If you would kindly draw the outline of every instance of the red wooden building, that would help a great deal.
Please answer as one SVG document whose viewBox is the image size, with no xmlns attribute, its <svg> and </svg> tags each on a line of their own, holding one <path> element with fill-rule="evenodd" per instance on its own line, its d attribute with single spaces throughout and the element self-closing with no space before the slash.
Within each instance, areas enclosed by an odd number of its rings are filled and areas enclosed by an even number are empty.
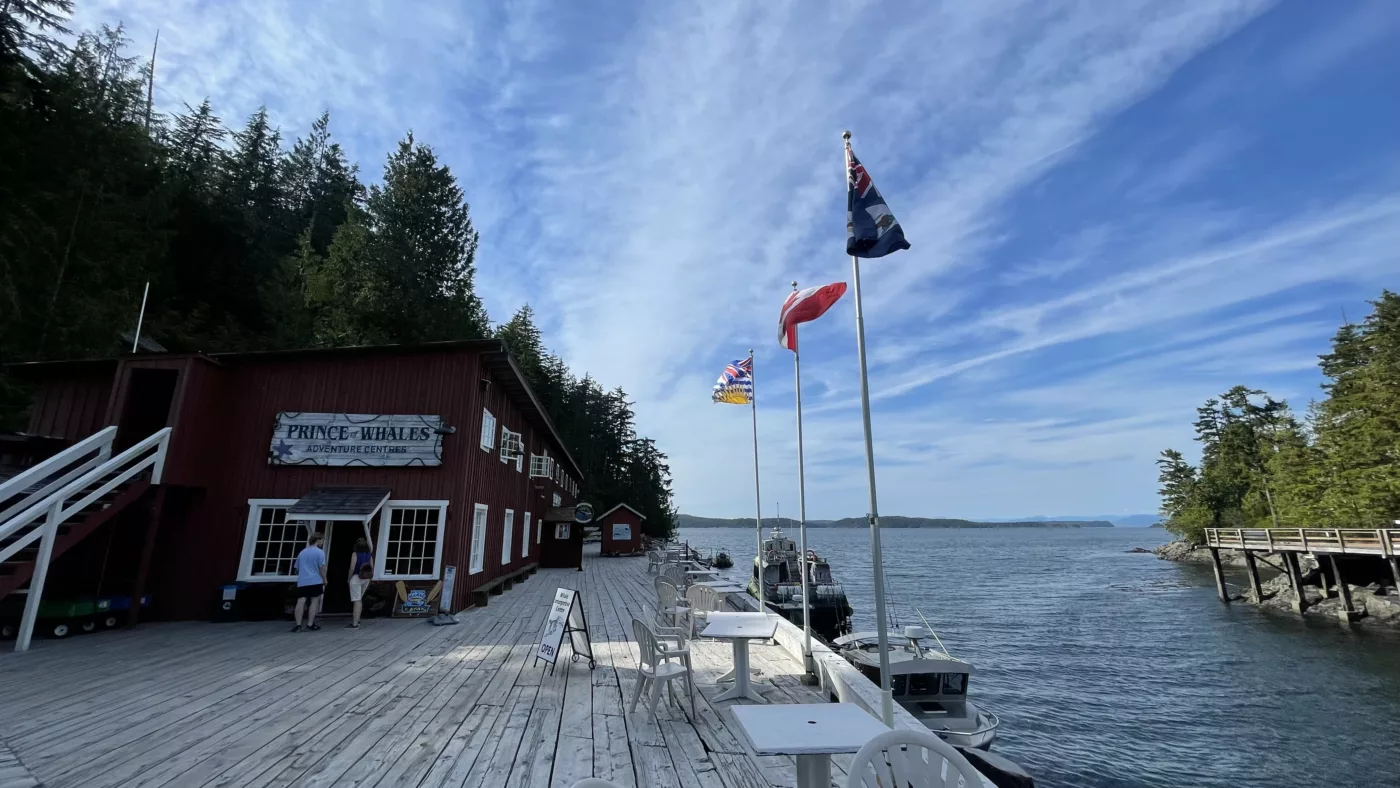
<svg viewBox="0 0 1400 788">
<path fill-rule="evenodd" d="M 625 503 L 619 503 L 601 515 L 598 519 L 601 529 L 601 552 L 605 555 L 629 555 L 640 551 L 642 547 L 642 524 L 646 517 Z"/>
<path fill-rule="evenodd" d="M 138 355 L 106 360 L 16 365 L 9 372 L 38 386 L 28 433 L 73 443 L 115 425 L 114 452 L 170 427 L 160 484 L 116 491 L 120 506 L 89 529 L 77 520 L 56 540 L 44 599 L 101 593 L 94 581 L 152 594 L 152 615 L 167 619 L 209 618 L 224 585 L 240 583 L 245 594 L 270 593 L 294 583 L 294 558 L 310 528 L 326 533 L 330 581 L 325 602 L 328 613 L 349 607 L 345 580 L 353 542 L 364 536 L 375 546 L 375 580 L 393 597 L 400 580 L 408 589 L 433 587 L 454 567 L 445 606 L 454 611 L 469 605 L 473 592 L 532 570 L 541 556 L 547 510 L 565 511 L 575 503 L 582 474 L 502 341 L 476 340 L 418 345 L 243 353 Z M 24 585 L 34 570 L 31 550 L 0 566 L 0 598 Z"/>
</svg>

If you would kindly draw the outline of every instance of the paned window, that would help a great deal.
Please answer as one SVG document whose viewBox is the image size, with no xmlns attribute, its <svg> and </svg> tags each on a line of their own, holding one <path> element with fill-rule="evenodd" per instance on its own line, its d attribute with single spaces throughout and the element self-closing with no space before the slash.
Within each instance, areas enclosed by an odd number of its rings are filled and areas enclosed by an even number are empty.
<svg viewBox="0 0 1400 788">
<path fill-rule="evenodd" d="M 296 579 L 295 558 L 305 546 L 309 535 L 306 525 L 299 521 L 287 519 L 287 509 L 295 503 L 294 499 L 255 499 L 249 501 L 249 510 L 244 549 L 240 566 L 240 580 L 279 582 Z"/>
<path fill-rule="evenodd" d="M 446 507 L 446 501 L 389 501 L 380 516 L 379 542 L 377 551 L 379 566 L 378 576 L 395 579 L 434 579 L 439 578 Z"/>
<path fill-rule="evenodd" d="M 496 444 L 495 439 L 496 423 L 496 418 L 491 414 L 489 410 L 483 409 L 483 416 L 482 429 L 480 439 L 480 446 L 482 450 L 489 451 L 493 450 Z"/>
<path fill-rule="evenodd" d="M 532 513 L 524 511 L 523 515 L 522 534 L 521 536 L 522 558 L 529 558 L 529 543 L 530 528 Z"/>
<path fill-rule="evenodd" d="M 471 538 L 471 546 L 469 574 L 475 574 L 484 570 L 484 545 L 489 509 L 487 505 L 481 504 L 475 504 Z"/>
<path fill-rule="evenodd" d="M 502 543 L 502 548 L 501 565 L 504 566 L 510 563 L 512 555 L 511 551 L 514 522 L 514 511 L 507 508 L 504 512 Z"/>
</svg>

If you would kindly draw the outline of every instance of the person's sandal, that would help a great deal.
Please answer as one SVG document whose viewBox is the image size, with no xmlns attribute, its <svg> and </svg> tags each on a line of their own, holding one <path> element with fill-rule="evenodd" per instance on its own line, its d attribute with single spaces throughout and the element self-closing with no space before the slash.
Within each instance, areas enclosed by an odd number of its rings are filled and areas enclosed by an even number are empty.
<svg viewBox="0 0 1400 788">
<path fill-rule="evenodd" d="M 290 631 L 293 633 L 297 633 L 303 631 L 303 627 L 301 625 L 297 625 Z"/>
<path fill-rule="evenodd" d="M 359 628 L 359 624 L 353 623 L 345 625 L 345 628 Z"/>
<path fill-rule="evenodd" d="M 318 631 L 322 628 L 318 625 L 312 624 L 307 627 L 308 630 L 313 631 Z"/>
</svg>

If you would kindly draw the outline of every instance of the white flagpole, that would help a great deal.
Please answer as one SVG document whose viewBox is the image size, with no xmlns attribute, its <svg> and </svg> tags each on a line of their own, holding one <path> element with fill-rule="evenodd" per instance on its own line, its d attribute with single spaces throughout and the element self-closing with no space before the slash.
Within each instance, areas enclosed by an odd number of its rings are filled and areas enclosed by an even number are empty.
<svg viewBox="0 0 1400 788">
<path fill-rule="evenodd" d="M 139 346 L 139 339 L 142 328 L 149 292 L 149 281 L 146 281 L 143 293 L 143 297 L 140 310 L 138 317 L 138 321 L 133 339 L 132 352 L 134 355 L 137 351 Z"/>
<path fill-rule="evenodd" d="M 861 292 L 859 258 L 853 255 L 854 295 L 857 328 L 862 410 L 870 503 L 869 520 L 873 575 L 873 590 L 875 598 L 882 697 L 882 716 L 886 725 L 893 728 L 893 705 L 888 642 L 888 625 L 886 616 L 881 542 L 879 524 L 866 354 L 866 344 Z M 848 145 L 851 134 L 847 130 L 842 136 Z M 850 161 L 847 157 L 846 166 L 849 174 Z"/>
<path fill-rule="evenodd" d="M 759 475 L 759 463 L 756 416 L 756 375 L 751 371 L 751 408 L 753 427 L 754 467 L 756 507 L 756 525 L 757 575 L 758 599 L 760 612 L 767 612 L 764 596 L 764 563 L 762 549 L 761 501 Z M 752 364 L 754 351 L 750 348 L 750 359 Z"/>
<path fill-rule="evenodd" d="M 796 391 L 797 441 L 799 464 L 799 527 L 803 617 L 803 654 L 804 670 L 809 674 L 815 673 L 812 662 L 809 595 L 808 583 L 807 538 L 805 503 L 805 473 L 800 372 L 800 357 L 796 343 L 793 348 Z M 792 287 L 797 291 L 797 284 L 794 280 Z"/>
</svg>

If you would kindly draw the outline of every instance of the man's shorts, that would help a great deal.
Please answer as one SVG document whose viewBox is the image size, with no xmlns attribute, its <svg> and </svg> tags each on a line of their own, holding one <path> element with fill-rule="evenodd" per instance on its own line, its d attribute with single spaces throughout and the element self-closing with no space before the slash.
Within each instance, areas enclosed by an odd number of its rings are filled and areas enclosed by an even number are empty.
<svg viewBox="0 0 1400 788">
<path fill-rule="evenodd" d="M 297 597 L 300 598 L 312 599 L 320 597 L 323 593 L 325 587 L 321 584 L 315 585 L 297 586 Z"/>
<path fill-rule="evenodd" d="M 349 593 L 351 602 L 358 602 L 362 601 L 364 592 L 371 582 L 367 579 L 356 577 L 349 579 Z"/>
</svg>

